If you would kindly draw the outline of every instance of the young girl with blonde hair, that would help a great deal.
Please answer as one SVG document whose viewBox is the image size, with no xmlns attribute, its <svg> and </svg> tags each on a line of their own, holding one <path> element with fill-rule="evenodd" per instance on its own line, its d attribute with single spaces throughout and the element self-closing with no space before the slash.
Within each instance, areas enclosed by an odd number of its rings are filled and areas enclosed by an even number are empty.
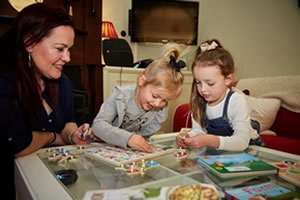
<svg viewBox="0 0 300 200">
<path fill-rule="evenodd" d="M 171 45 L 167 50 L 163 58 L 151 62 L 142 73 L 138 76 L 136 85 L 124 86 L 123 87 L 117 86 L 114 89 L 112 93 L 102 105 L 93 123 L 92 128 L 94 134 L 102 140 L 110 144 L 123 147 L 128 147 L 146 152 L 150 152 L 152 151 L 150 146 L 144 138 L 144 136 L 150 136 L 159 130 L 161 123 L 167 119 L 168 111 L 168 102 L 180 95 L 184 78 L 182 73 L 179 70 L 186 65 L 183 61 L 179 60 L 180 52 L 179 48 L 175 45 Z"/>
<path fill-rule="evenodd" d="M 192 66 L 192 71 L 194 78 L 191 94 L 190 105 L 192 113 L 192 130 L 190 133 L 177 136 L 176 141 L 179 146 L 184 147 L 190 146 L 199 149 L 206 147 L 212 147 L 218 150 L 239 151 L 245 150 L 249 144 L 249 140 L 253 144 L 262 145 L 262 141 L 259 136 L 259 123 L 250 119 L 250 114 L 246 100 L 243 95 L 232 91 L 230 87 L 234 78 L 234 62 L 231 54 L 221 45 L 219 41 L 214 39 L 202 43 L 197 50 L 195 59 Z"/>
</svg>

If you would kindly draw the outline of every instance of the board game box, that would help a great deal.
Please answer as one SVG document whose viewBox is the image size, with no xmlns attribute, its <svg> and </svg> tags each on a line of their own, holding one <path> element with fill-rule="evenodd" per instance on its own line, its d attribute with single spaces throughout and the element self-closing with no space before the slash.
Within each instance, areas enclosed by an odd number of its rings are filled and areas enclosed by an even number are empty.
<svg viewBox="0 0 300 200">
<path fill-rule="evenodd" d="M 119 165 L 131 163 L 140 160 L 147 160 L 155 158 L 159 156 L 160 156 L 176 152 L 179 150 L 177 148 L 160 144 L 154 144 L 152 143 L 150 144 L 152 148 L 152 153 L 148 153 L 130 149 L 131 148 L 125 148 L 119 147 L 104 143 L 101 143 L 95 147 L 87 148 L 86 151 L 86 155 L 92 158 L 97 159 L 108 162 L 114 165 L 121 166 Z"/>
</svg>

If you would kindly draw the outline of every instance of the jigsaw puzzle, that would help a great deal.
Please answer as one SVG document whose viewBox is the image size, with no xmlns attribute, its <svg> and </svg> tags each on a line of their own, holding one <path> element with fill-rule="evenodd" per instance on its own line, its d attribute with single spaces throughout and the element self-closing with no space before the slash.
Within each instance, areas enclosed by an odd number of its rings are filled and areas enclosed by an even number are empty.
<svg viewBox="0 0 300 200">
<path fill-rule="evenodd" d="M 177 152 L 177 148 L 172 147 L 160 144 L 150 144 L 152 148 L 152 153 L 148 153 L 139 151 L 137 150 L 133 150 L 129 148 L 124 149 L 124 148 L 114 146 L 107 144 L 103 143 L 105 144 L 99 144 L 99 146 L 95 147 L 87 148 L 86 151 L 86 155 L 96 159 L 100 159 L 101 160 L 106 161 L 114 165 L 121 166 L 119 165 L 131 163 L 139 160 L 143 160 L 150 159 L 167 154 Z"/>
</svg>

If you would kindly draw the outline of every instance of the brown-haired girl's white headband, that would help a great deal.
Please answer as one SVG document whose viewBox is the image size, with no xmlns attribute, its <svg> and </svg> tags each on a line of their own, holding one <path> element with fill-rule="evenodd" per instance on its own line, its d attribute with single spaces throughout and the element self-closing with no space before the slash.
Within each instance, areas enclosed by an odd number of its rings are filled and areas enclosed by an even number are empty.
<svg viewBox="0 0 300 200">
<path fill-rule="evenodd" d="M 214 40 L 210 45 L 206 42 L 201 44 L 200 46 L 201 50 L 201 52 L 208 51 L 206 50 L 211 50 L 215 49 L 218 45 Z"/>
</svg>

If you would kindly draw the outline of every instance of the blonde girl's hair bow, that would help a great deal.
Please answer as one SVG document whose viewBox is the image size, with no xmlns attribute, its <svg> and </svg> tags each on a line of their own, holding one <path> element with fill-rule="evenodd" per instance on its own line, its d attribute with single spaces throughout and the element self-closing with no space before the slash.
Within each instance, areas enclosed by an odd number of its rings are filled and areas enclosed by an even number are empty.
<svg viewBox="0 0 300 200">
<path fill-rule="evenodd" d="M 210 45 L 206 42 L 201 44 L 200 46 L 201 50 L 201 52 L 207 51 L 210 50 L 217 49 L 215 48 L 219 46 L 218 45 L 214 40 Z"/>
</svg>

